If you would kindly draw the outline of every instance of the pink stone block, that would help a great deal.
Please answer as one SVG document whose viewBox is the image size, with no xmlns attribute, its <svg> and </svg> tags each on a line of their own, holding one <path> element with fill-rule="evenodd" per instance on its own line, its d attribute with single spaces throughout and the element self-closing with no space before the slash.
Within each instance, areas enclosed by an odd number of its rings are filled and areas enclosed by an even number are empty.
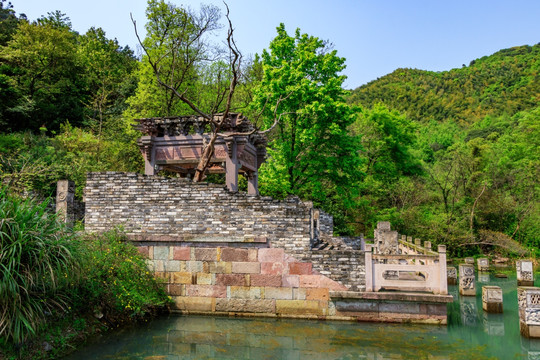
<svg viewBox="0 0 540 360">
<path fill-rule="evenodd" d="M 271 287 L 280 287 L 282 283 L 282 276 L 280 275 L 255 274 L 253 274 L 251 275 L 250 276 L 250 286 Z"/>
<path fill-rule="evenodd" d="M 236 273 L 255 274 L 260 273 L 260 263 L 256 262 L 232 262 L 232 273 Z"/>
<path fill-rule="evenodd" d="M 327 288 L 332 291 L 344 291 L 349 290 L 345 286 L 325 276 L 319 274 L 320 278 L 320 287 L 325 288 Z"/>
<path fill-rule="evenodd" d="M 249 257 L 248 256 L 248 249 L 234 248 L 222 248 L 221 251 L 221 261 L 225 261 L 230 262 L 234 261 L 237 262 L 247 262 Z"/>
<path fill-rule="evenodd" d="M 312 273 L 312 265 L 311 263 L 293 262 L 295 263 L 290 263 L 288 264 L 289 268 L 289 274 L 294 275 L 311 275 Z"/>
<path fill-rule="evenodd" d="M 173 260 L 178 260 L 189 261 L 190 259 L 191 250 L 190 247 L 184 247 L 174 246 L 173 249 Z"/>
<path fill-rule="evenodd" d="M 216 285 L 233 286 L 246 286 L 247 284 L 246 276 L 242 274 L 216 274 L 216 279 L 215 281 Z"/>
<path fill-rule="evenodd" d="M 300 279 L 299 283 L 300 287 L 312 288 L 319 287 L 320 287 L 321 279 L 322 275 L 299 275 L 299 279 Z"/>
<path fill-rule="evenodd" d="M 217 285 L 186 285 L 185 291 L 187 296 L 194 297 L 208 297 L 225 298 L 227 294 L 227 286 Z"/>
<path fill-rule="evenodd" d="M 285 287 L 291 287 L 298 288 L 299 286 L 299 275 L 284 275 L 282 278 L 282 286 Z"/>
<path fill-rule="evenodd" d="M 261 262 L 284 262 L 284 249 L 280 248 L 262 248 L 258 250 L 258 261 Z"/>
<path fill-rule="evenodd" d="M 253 262 L 257 262 L 258 260 L 258 249 L 255 248 L 251 249 L 252 248 L 248 249 L 248 259 L 247 261 Z"/>
<path fill-rule="evenodd" d="M 285 263 L 277 262 L 264 262 L 262 263 L 261 264 L 261 274 L 281 275 L 286 274 L 287 274 L 288 267 Z"/>
<path fill-rule="evenodd" d="M 138 252 L 146 258 L 149 258 L 149 246 L 137 246 L 137 248 Z"/>
<path fill-rule="evenodd" d="M 195 248 L 194 250 L 195 260 L 198 261 L 217 261 L 217 248 Z"/>
</svg>

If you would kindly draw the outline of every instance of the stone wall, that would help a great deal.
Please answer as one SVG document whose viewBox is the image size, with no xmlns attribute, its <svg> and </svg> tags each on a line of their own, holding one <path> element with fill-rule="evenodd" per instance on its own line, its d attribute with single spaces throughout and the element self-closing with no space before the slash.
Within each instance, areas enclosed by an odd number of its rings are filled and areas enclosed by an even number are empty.
<svg viewBox="0 0 540 360">
<path fill-rule="evenodd" d="M 329 291 L 347 290 L 344 286 L 314 271 L 311 263 L 301 262 L 288 255 L 280 248 L 242 248 L 220 247 L 207 248 L 188 246 L 138 246 L 139 251 L 149 258 L 148 263 L 158 278 L 163 279 L 175 303 L 173 310 L 185 313 L 208 313 L 236 315 L 263 314 L 267 316 L 298 317 L 325 317 L 331 315 L 329 311 Z"/>
<path fill-rule="evenodd" d="M 86 207 L 85 230 L 92 232 L 101 232 L 121 225 L 130 238 L 135 241 L 166 242 L 242 243 L 283 248 L 288 251 L 308 250 L 310 246 L 311 218 L 312 206 L 310 202 L 305 204 L 297 198 L 291 198 L 284 201 L 277 201 L 269 197 L 249 196 L 244 193 L 231 193 L 221 185 L 189 182 L 179 178 L 168 178 L 130 173 L 105 172 L 88 174 L 85 192 Z"/>
</svg>

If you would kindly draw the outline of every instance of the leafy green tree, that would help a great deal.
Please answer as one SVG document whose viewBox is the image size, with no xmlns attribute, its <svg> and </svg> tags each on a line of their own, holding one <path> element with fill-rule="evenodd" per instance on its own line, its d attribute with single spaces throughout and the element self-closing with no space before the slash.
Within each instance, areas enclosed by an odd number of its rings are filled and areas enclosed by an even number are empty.
<svg viewBox="0 0 540 360">
<path fill-rule="evenodd" d="M 361 178 L 358 138 L 349 134 L 348 127 L 354 122 L 355 112 L 344 101 L 344 92 L 342 86 L 345 76 L 339 74 L 345 67 L 345 59 L 338 56 L 336 51 L 331 49 L 327 43 L 315 37 L 303 34 L 297 29 L 294 36 L 288 35 L 282 23 L 277 29 L 278 34 L 270 44 L 269 50 L 264 50 L 262 56 L 262 80 L 255 92 L 254 103 L 261 112 L 268 127 L 273 122 L 276 113 L 282 114 L 270 144 L 270 157 L 261 172 L 261 191 L 271 195 L 294 194 L 329 208 L 340 208 L 333 213 L 344 212 L 346 207 L 352 205 L 356 196 L 355 187 Z"/>
<path fill-rule="evenodd" d="M 9 44 L 0 50 L 0 57 L 2 62 L 10 67 L 10 80 L 20 95 L 16 107 L 13 111 L 20 115 L 6 120 L 8 128 L 12 130 L 30 129 L 36 131 L 43 126 L 51 130 L 59 129 L 60 124 L 68 120 L 76 125 L 83 121 L 83 112 L 81 88 L 81 69 L 77 62 L 76 47 L 76 35 L 67 26 L 61 26 L 57 24 L 21 21 L 17 30 Z"/>
</svg>

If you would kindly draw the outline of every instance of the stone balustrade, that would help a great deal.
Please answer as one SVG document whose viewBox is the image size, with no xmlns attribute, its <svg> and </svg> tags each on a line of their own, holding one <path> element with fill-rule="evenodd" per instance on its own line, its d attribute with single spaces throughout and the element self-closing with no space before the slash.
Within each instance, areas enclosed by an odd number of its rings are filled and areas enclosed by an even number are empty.
<svg viewBox="0 0 540 360">
<path fill-rule="evenodd" d="M 366 287 L 366 291 L 394 290 L 407 291 L 424 291 L 431 292 L 435 294 L 447 294 L 446 246 L 439 245 L 437 255 L 411 254 L 393 254 L 389 255 L 373 254 L 372 249 L 370 245 L 366 245 L 365 257 Z"/>
</svg>

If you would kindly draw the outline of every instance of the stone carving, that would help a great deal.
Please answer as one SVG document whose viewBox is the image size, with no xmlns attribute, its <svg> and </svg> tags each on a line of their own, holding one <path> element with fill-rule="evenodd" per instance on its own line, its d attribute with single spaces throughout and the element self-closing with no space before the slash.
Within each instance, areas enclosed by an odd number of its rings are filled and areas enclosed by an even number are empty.
<svg viewBox="0 0 540 360">
<path fill-rule="evenodd" d="M 474 276 L 474 269 L 471 267 L 463 267 L 463 276 Z"/>
<path fill-rule="evenodd" d="M 471 264 L 459 264 L 459 291 L 462 296 L 476 296 L 476 289 L 474 271 L 474 266 Z"/>
<path fill-rule="evenodd" d="M 534 279 L 533 266 L 532 261 L 528 260 L 521 260 L 517 261 L 516 260 L 517 280 L 518 286 L 534 286 Z"/>
<path fill-rule="evenodd" d="M 525 308 L 525 321 L 527 325 L 540 325 L 540 309 L 527 308 L 526 310 Z"/>
<path fill-rule="evenodd" d="M 474 289 L 474 279 L 472 278 L 463 278 L 463 276 L 460 280 L 460 284 L 461 288 L 466 289 Z"/>
</svg>

